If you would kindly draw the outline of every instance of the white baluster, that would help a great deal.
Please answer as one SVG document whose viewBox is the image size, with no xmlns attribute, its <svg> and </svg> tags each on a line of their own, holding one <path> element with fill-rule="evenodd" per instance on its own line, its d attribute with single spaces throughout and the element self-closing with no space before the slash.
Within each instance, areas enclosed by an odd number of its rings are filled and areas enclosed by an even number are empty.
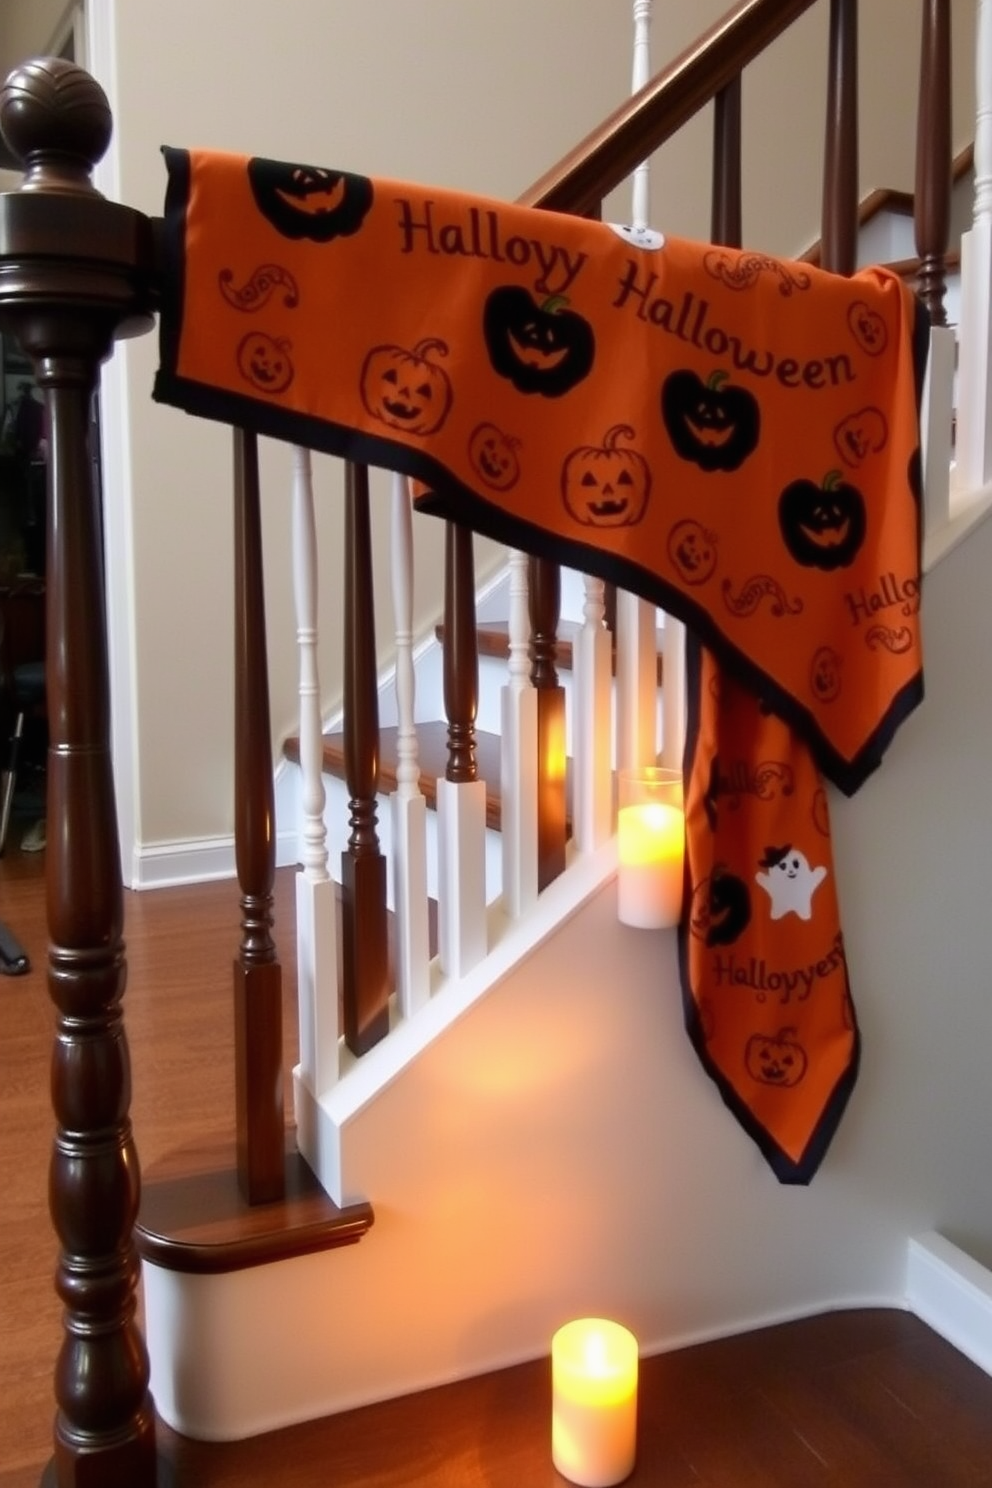
<svg viewBox="0 0 992 1488">
<path fill-rule="evenodd" d="M 617 591 L 616 695 L 617 699 L 617 764 L 619 768 L 632 768 L 638 765 L 655 763 L 657 752 L 657 667 L 658 648 L 657 617 L 655 607 L 625 591 Z"/>
<path fill-rule="evenodd" d="M 583 624 L 575 640 L 575 693 L 573 763 L 573 801 L 575 842 L 580 852 L 592 851 L 606 841 L 612 830 L 611 719 L 611 636 L 605 624 L 604 584 L 601 580 L 584 576 Z"/>
<path fill-rule="evenodd" d="M 652 0 L 633 0 L 633 21 L 634 29 L 632 83 L 632 92 L 638 92 L 650 80 L 650 40 L 649 35 L 652 6 Z M 649 162 L 644 160 L 635 170 L 632 181 L 632 225 L 641 228 L 648 226 Z"/>
<path fill-rule="evenodd" d="M 961 306 L 959 324 L 958 394 L 955 491 L 957 496 L 980 489 L 992 480 L 992 420 L 988 417 L 992 389 L 992 0 L 978 0 L 976 47 L 976 120 L 974 153 L 975 193 L 972 229 L 961 237 Z"/>
<path fill-rule="evenodd" d="M 396 633 L 397 765 L 397 787 L 391 799 L 393 880 L 396 923 L 396 965 L 397 991 L 401 1013 L 407 1017 L 427 1002 L 429 994 L 429 951 L 426 849 L 426 804 L 419 786 L 418 740 L 414 720 L 415 680 L 413 658 L 413 541 L 410 496 L 406 478 L 394 474 L 392 486 L 392 588 Z"/>
<path fill-rule="evenodd" d="M 975 220 L 992 217 L 992 5 L 989 0 L 978 0 L 976 23 L 976 116 L 974 152 L 975 196 L 973 211 Z"/>
<path fill-rule="evenodd" d="M 657 751 L 657 615 L 654 607 L 624 592 L 617 592 L 617 738 L 616 763 L 622 769 L 655 762 Z M 634 41 L 633 46 L 632 89 L 636 92 L 650 79 L 649 33 L 652 5 L 650 0 L 633 0 Z M 649 164 L 644 161 L 634 172 L 632 180 L 632 224 L 644 228 L 649 221 Z"/>
<path fill-rule="evenodd" d="M 296 878 L 297 939 L 300 1069 L 303 1081 L 317 1098 L 336 1082 L 338 1074 L 338 997 L 336 943 L 336 890 L 329 873 L 324 820 L 325 793 L 322 774 L 322 727 L 317 649 L 317 564 L 310 450 L 298 447 L 293 450 L 293 566 L 296 604 L 299 676 L 301 801 L 303 822 L 302 869 Z"/>
<path fill-rule="evenodd" d="M 509 552 L 509 645 L 508 680 L 501 690 L 501 820 L 503 903 L 509 917 L 518 918 L 537 901 L 537 780 L 538 724 L 537 695 L 529 677 L 528 558 L 523 552 Z"/>
<path fill-rule="evenodd" d="M 668 768 L 681 770 L 685 737 L 686 719 L 685 628 L 683 623 L 666 613 L 663 637 L 662 708 L 663 713 L 661 763 Z"/>
</svg>

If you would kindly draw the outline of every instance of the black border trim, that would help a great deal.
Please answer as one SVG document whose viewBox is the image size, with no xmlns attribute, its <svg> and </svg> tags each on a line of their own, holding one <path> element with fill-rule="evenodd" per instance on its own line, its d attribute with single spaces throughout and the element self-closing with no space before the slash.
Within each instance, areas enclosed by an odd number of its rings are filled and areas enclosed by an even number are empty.
<svg viewBox="0 0 992 1488">
<path fill-rule="evenodd" d="M 241 394 L 176 377 L 164 362 L 155 379 L 153 398 L 196 415 L 229 424 L 249 426 L 264 435 L 412 477 L 430 490 L 415 502 L 418 510 L 469 527 L 496 541 L 587 573 L 639 595 L 685 623 L 715 653 L 722 667 L 749 690 L 755 692 L 808 743 L 820 771 L 845 794 L 851 796 L 878 767 L 895 732 L 923 698 L 923 671 L 918 671 L 897 694 L 883 718 L 853 759 L 847 760 L 823 735 L 809 711 L 728 641 L 707 611 L 639 564 L 579 540 L 553 533 L 506 513 L 455 478 L 431 455 L 381 436 L 328 422 Z"/>
<path fill-rule="evenodd" d="M 496 541 L 588 573 L 637 594 L 675 616 L 713 652 L 722 668 L 761 699 L 806 741 L 821 773 L 850 797 L 878 767 L 897 729 L 923 699 L 923 674 L 920 668 L 893 699 L 886 713 L 853 758 L 847 759 L 824 735 L 810 711 L 727 639 L 712 616 L 691 598 L 633 560 L 602 551 L 592 543 L 554 534 L 509 514 L 460 481 L 428 453 L 381 436 L 329 422 L 248 395 L 217 388 L 180 376 L 177 371 L 185 287 L 185 231 L 191 179 L 190 152 L 163 146 L 168 173 L 165 212 L 166 291 L 160 318 L 160 367 L 154 380 L 153 399 L 198 416 L 233 425 L 251 427 L 261 434 L 412 477 L 429 489 L 415 504 L 419 510 L 471 528 Z M 912 334 L 914 369 L 919 396 L 929 348 L 929 315 L 917 297 Z"/>
<path fill-rule="evenodd" d="M 162 297 L 159 324 L 160 365 L 173 371 L 177 365 L 183 306 L 185 302 L 185 261 L 186 221 L 190 190 L 191 167 L 189 151 L 163 146 L 162 152 L 167 168 L 167 183 L 164 210 L 164 272 L 162 276 Z"/>
<path fill-rule="evenodd" d="M 771 1136 L 709 1056 L 699 1010 L 691 989 L 689 945 L 691 933 L 688 914 L 684 912 L 677 931 L 679 970 L 682 995 L 684 1027 L 704 1070 L 715 1084 L 724 1103 L 746 1133 L 755 1143 L 780 1183 L 784 1185 L 808 1185 L 816 1174 L 840 1123 L 858 1076 L 861 1052 L 861 1036 L 850 988 L 845 951 L 844 958 L 845 989 L 854 1025 L 854 1037 L 851 1060 L 838 1080 L 799 1159 L 793 1160 Z M 698 743 L 701 714 L 701 695 L 702 647 L 697 637 L 688 633 L 686 640 L 686 741 L 683 765 L 684 779 L 690 779 Z M 688 891 L 683 903 L 691 904 Z M 687 854 L 686 877 L 688 882 L 689 870 Z"/>
</svg>

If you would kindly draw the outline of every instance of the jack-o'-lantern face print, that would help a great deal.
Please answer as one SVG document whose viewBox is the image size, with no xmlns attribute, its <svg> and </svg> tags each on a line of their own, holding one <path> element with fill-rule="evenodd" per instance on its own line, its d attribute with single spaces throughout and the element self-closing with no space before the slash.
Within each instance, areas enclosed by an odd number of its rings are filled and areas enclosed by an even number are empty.
<svg viewBox="0 0 992 1488">
<path fill-rule="evenodd" d="M 839 471 L 830 471 L 821 487 L 813 481 L 802 479 L 793 482 L 784 489 L 779 499 L 778 516 L 782 537 L 791 556 L 801 565 L 831 571 L 851 564 L 864 542 L 866 530 L 866 511 L 863 496 L 854 486 L 841 480 Z"/>
<path fill-rule="evenodd" d="M 692 586 L 704 584 L 712 576 L 717 566 L 717 534 L 708 531 L 698 522 L 693 519 L 687 519 L 675 524 L 668 537 L 668 553 L 670 560 L 685 583 Z"/>
<path fill-rule="evenodd" d="M 714 372 L 706 382 L 689 369 L 670 373 L 663 384 L 661 403 L 663 421 L 677 455 L 708 472 L 736 470 L 757 446 L 760 429 L 760 414 L 758 402 L 746 388 L 730 384 L 724 371 Z"/>
<path fill-rule="evenodd" d="M 310 166 L 286 164 L 256 156 L 248 162 L 248 178 L 256 204 L 264 217 L 285 237 L 327 242 L 336 237 L 351 235 L 359 229 L 372 204 L 374 188 L 367 177 Z"/>
<path fill-rule="evenodd" d="M 834 434 L 834 442 L 839 454 L 846 464 L 852 468 L 858 468 L 870 456 L 884 449 L 888 439 L 887 421 L 882 411 L 875 407 L 865 407 L 843 420 L 837 427 Z"/>
<path fill-rule="evenodd" d="M 808 1057 L 805 1050 L 796 1040 L 796 1029 L 787 1027 L 774 1035 L 755 1034 L 748 1040 L 745 1051 L 745 1063 L 749 1074 L 760 1083 L 781 1088 L 791 1088 L 798 1084 L 805 1075 L 808 1065 Z"/>
<path fill-rule="evenodd" d="M 494 424 L 482 423 L 473 430 L 469 441 L 468 452 L 474 470 L 486 484 L 496 490 L 506 490 L 515 485 L 520 476 L 520 466 L 517 451 L 521 441 L 504 433 Z"/>
<path fill-rule="evenodd" d="M 647 462 L 636 450 L 620 448 L 617 441 L 633 439 L 636 435 L 630 426 L 616 425 L 608 431 L 601 447 L 579 447 L 566 459 L 562 473 L 562 495 L 567 510 L 581 524 L 602 527 L 616 527 L 636 524 L 644 516 L 651 487 L 651 473 Z"/>
<path fill-rule="evenodd" d="M 833 702 L 840 694 L 842 686 L 841 665 L 841 658 L 837 652 L 830 647 L 824 646 L 817 649 L 810 667 L 810 685 L 812 693 L 818 701 L 826 703 Z"/>
<path fill-rule="evenodd" d="M 879 356 L 884 352 L 888 344 L 888 332 L 884 318 L 863 301 L 857 301 L 850 306 L 848 313 L 848 324 L 854 338 L 861 350 L 872 356 Z"/>
<path fill-rule="evenodd" d="M 567 300 L 559 295 L 539 303 L 524 287 L 507 286 L 493 290 L 486 300 L 483 316 L 483 333 L 491 363 L 495 371 L 522 393 L 555 397 L 563 395 L 589 374 L 595 357 L 595 339 L 592 325 L 576 312 L 567 308 Z"/>
<path fill-rule="evenodd" d="M 289 342 L 283 339 L 277 340 L 263 332 L 252 332 L 245 336 L 239 344 L 237 355 L 239 369 L 244 377 L 258 390 L 271 395 L 281 394 L 293 381 L 294 369 L 289 356 Z"/>
<path fill-rule="evenodd" d="M 452 402 L 452 388 L 446 373 L 432 358 L 447 355 L 447 345 L 441 340 L 425 340 L 409 351 L 399 346 L 378 346 L 368 353 L 363 366 L 360 386 L 362 401 L 370 415 L 391 427 L 412 434 L 423 435 L 435 432 L 444 423 Z"/>
<path fill-rule="evenodd" d="M 694 890 L 690 914 L 690 932 L 709 947 L 733 944 L 751 921 L 752 909 L 750 891 L 747 884 L 741 878 L 718 866 L 711 875 L 700 882 Z"/>
</svg>

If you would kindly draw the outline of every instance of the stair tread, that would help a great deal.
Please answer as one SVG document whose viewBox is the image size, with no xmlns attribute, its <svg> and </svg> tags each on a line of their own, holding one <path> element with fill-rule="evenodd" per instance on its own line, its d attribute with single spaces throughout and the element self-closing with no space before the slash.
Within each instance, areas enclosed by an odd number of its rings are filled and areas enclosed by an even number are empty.
<svg viewBox="0 0 992 1488">
<path fill-rule="evenodd" d="M 420 776 L 419 788 L 430 808 L 436 808 L 437 781 L 444 776 L 447 760 L 448 724 L 440 720 L 422 722 L 417 725 Z M 499 831 L 501 824 L 501 763 L 500 736 L 483 731 L 476 731 L 476 756 L 479 774 L 486 787 L 486 824 L 489 829 Z M 380 728 L 379 791 L 386 794 L 396 789 L 398 728 L 392 726 Z M 344 733 L 324 734 L 322 764 L 323 771 L 339 778 L 344 778 Z M 299 763 L 299 736 L 293 736 L 284 741 L 283 752 L 288 761 Z M 566 830 L 571 833 L 571 761 L 566 763 Z"/>
<path fill-rule="evenodd" d="M 216 1274 L 334 1248 L 360 1240 L 374 1222 L 371 1204 L 361 1202 L 340 1208 L 328 1197 L 296 1149 L 295 1134 L 287 1132 L 286 1198 L 270 1204 L 248 1205 L 238 1186 L 234 1134 L 174 1153 L 143 1175 L 141 1206 L 134 1235 L 142 1259 L 168 1270 L 206 1274 Z"/>
<path fill-rule="evenodd" d="M 447 762 L 447 724 L 440 720 L 418 723 L 417 729 L 420 776 L 419 787 L 429 807 L 436 808 L 437 780 L 443 777 Z M 486 825 L 498 831 L 500 823 L 500 741 L 498 736 L 476 731 L 476 757 L 480 776 L 486 783 Z M 383 794 L 395 790 L 397 783 L 398 747 L 398 728 L 393 726 L 380 728 L 379 789 Z M 339 778 L 344 778 L 344 733 L 334 732 L 323 736 L 323 771 Z M 299 763 L 299 739 L 294 736 L 285 741 L 284 754 L 291 761 Z"/>
<path fill-rule="evenodd" d="M 481 622 L 477 628 L 478 647 L 480 655 L 505 659 L 509 654 L 509 626 L 507 620 Z M 555 650 L 555 663 L 559 670 L 573 670 L 574 641 L 582 627 L 581 622 L 561 621 L 558 628 L 558 637 Z M 659 686 L 662 681 L 663 658 L 662 653 L 663 632 L 659 629 L 657 637 L 658 660 L 657 677 Z M 443 622 L 435 626 L 435 635 L 439 641 L 443 641 L 444 631 Z M 613 671 L 615 676 L 615 651 L 613 661 Z"/>
</svg>

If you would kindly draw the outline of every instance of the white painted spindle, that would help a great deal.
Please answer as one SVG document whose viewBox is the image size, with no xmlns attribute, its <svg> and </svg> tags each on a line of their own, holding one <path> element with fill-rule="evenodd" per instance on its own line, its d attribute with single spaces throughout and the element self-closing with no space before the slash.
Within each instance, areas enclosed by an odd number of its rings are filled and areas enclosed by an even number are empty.
<svg viewBox="0 0 992 1488">
<path fill-rule="evenodd" d="M 662 650 L 663 658 L 662 685 L 662 743 L 660 762 L 667 768 L 680 770 L 682 766 L 686 724 L 685 629 L 684 623 L 665 613 Z"/>
<path fill-rule="evenodd" d="M 612 646 L 610 634 L 605 624 L 604 584 L 600 579 L 584 576 L 583 624 L 576 638 L 574 667 L 575 689 L 573 761 L 573 810 L 575 843 L 581 852 L 592 852 L 607 840 L 612 830 L 612 777 L 611 773 L 612 727 L 611 690 Z"/>
<path fill-rule="evenodd" d="M 650 29 L 652 0 L 633 0 L 633 24 L 634 28 L 632 82 L 632 93 L 638 92 L 650 80 Z M 632 225 L 641 228 L 648 226 L 649 172 L 649 161 L 644 161 L 635 170 L 632 180 Z"/>
<path fill-rule="evenodd" d="M 293 451 L 293 559 L 299 665 L 299 709 L 302 834 L 302 868 L 296 879 L 297 937 L 300 1073 L 309 1090 L 318 1098 L 336 1082 L 338 1071 L 338 1006 L 335 887 L 329 874 L 324 817 L 325 795 L 322 773 L 322 726 L 317 645 L 317 555 L 310 451 L 297 446 Z"/>
<path fill-rule="evenodd" d="M 617 736 L 616 763 L 622 769 L 655 762 L 657 754 L 657 616 L 655 607 L 621 590 L 617 597 Z M 632 89 L 635 93 L 650 79 L 649 31 L 652 6 L 651 0 L 633 0 L 634 43 L 633 48 Z M 648 162 L 644 162 L 635 170 L 632 180 L 632 225 L 642 227 L 648 226 L 649 212 Z"/>
<path fill-rule="evenodd" d="M 537 782 L 538 726 L 537 694 L 531 682 L 529 656 L 530 625 L 528 601 L 528 557 L 520 551 L 511 551 L 508 558 L 509 578 L 509 645 L 508 680 L 501 690 L 501 823 L 503 902 L 508 916 L 519 919 L 537 900 Z"/>
<path fill-rule="evenodd" d="M 396 637 L 397 765 L 397 786 L 391 801 L 392 823 L 392 860 L 396 938 L 396 981 L 400 1012 L 407 1017 L 426 1003 L 429 995 L 429 948 L 426 837 L 426 803 L 419 787 L 419 760 L 417 735 L 414 721 L 415 685 L 413 654 L 413 542 L 410 494 L 407 479 L 395 473 L 392 482 L 392 590 Z"/>
</svg>

